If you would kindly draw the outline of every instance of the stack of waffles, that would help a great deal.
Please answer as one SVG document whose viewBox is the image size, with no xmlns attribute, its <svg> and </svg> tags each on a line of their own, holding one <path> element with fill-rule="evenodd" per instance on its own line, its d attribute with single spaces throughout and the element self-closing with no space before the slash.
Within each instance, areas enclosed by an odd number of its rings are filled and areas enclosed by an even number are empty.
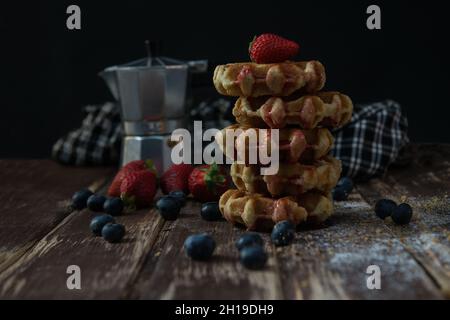
<svg viewBox="0 0 450 320">
<path fill-rule="evenodd" d="M 238 123 L 224 129 L 216 135 L 216 140 L 226 156 L 234 160 L 238 158 L 235 150 L 245 150 L 245 162 L 233 162 L 230 171 L 236 189 L 229 190 L 223 194 L 219 202 L 221 212 L 228 221 L 245 225 L 250 230 L 260 230 L 269 229 L 276 223 L 283 220 L 289 220 L 296 224 L 304 222 L 321 223 L 333 213 L 331 191 L 337 183 L 341 173 L 340 161 L 328 155 L 334 141 L 329 129 L 338 128 L 346 124 L 351 118 L 353 106 L 349 97 L 338 92 L 320 92 L 325 83 L 325 69 L 319 61 L 295 62 L 288 61 L 281 63 L 266 64 L 248 63 L 237 63 L 217 66 L 214 73 L 213 83 L 220 94 L 238 97 L 232 113 Z M 278 143 L 272 147 L 272 139 L 266 139 L 268 153 L 278 151 L 280 161 L 277 174 L 267 175 L 261 174 L 261 163 L 248 163 L 249 138 L 239 139 L 249 129 L 260 130 L 265 128 L 266 136 L 271 136 L 272 129 L 278 129 Z M 232 154 L 227 154 L 226 141 L 226 130 L 239 130 L 232 143 L 236 146 Z M 257 135 L 259 140 L 265 135 Z M 256 146 L 261 147 L 260 140 Z"/>
</svg>

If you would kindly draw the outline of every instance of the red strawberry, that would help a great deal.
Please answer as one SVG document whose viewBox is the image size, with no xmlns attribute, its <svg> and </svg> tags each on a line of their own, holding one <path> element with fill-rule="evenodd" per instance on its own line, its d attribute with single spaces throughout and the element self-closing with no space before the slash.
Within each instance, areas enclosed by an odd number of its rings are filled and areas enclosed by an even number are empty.
<svg viewBox="0 0 450 320">
<path fill-rule="evenodd" d="M 168 170 L 163 173 L 160 180 L 160 186 L 163 193 L 167 194 L 172 191 L 182 191 L 186 194 L 189 194 L 188 180 L 189 176 L 194 168 L 192 165 L 188 164 L 180 163 L 182 164 L 175 164 L 171 166 Z"/>
<path fill-rule="evenodd" d="M 295 42 L 284 38 L 274 34 L 262 34 L 261 36 L 255 37 L 249 46 L 249 52 L 251 60 L 257 63 L 274 63 L 283 62 L 293 57 L 298 54 L 299 49 L 299 45 Z"/>
<path fill-rule="evenodd" d="M 140 208 L 147 207 L 151 205 L 157 189 L 156 176 L 154 173 L 146 169 L 139 171 L 128 171 L 125 176 L 121 184 L 120 189 L 120 195 L 122 199 L 127 206 Z"/>
<path fill-rule="evenodd" d="M 229 177 L 226 173 L 223 167 L 219 167 L 217 164 L 213 163 L 212 165 L 203 165 L 195 168 L 192 172 L 189 177 L 189 189 L 192 194 L 197 201 L 204 202 L 217 201 L 220 197 L 229 187 Z"/>
<path fill-rule="evenodd" d="M 108 195 L 112 197 L 120 197 L 120 187 L 123 179 L 127 176 L 128 172 L 133 172 L 143 170 L 148 170 L 155 173 L 154 166 L 152 160 L 148 159 L 146 160 L 138 160 L 132 161 L 123 166 L 116 175 L 111 184 L 108 190 Z"/>
</svg>

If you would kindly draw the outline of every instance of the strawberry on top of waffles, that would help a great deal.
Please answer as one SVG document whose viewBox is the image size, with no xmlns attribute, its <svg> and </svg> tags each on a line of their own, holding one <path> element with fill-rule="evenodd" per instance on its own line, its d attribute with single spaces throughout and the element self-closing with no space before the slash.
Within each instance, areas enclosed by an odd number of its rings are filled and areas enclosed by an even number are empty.
<svg viewBox="0 0 450 320">
<path fill-rule="evenodd" d="M 269 33 L 266 33 L 259 36 L 255 36 L 253 40 L 249 46 L 249 54 L 252 61 L 261 64 L 282 62 L 290 59 L 298 54 L 299 50 L 299 46 L 296 42 L 289 40 L 277 35 Z"/>
</svg>

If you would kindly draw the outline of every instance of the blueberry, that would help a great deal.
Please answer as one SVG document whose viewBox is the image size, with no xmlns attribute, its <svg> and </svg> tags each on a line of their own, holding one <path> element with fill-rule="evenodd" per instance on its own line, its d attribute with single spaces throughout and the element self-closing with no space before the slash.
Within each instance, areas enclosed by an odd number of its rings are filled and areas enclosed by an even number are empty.
<svg viewBox="0 0 450 320">
<path fill-rule="evenodd" d="M 393 221 L 397 224 L 402 225 L 408 224 L 410 221 L 412 217 L 413 212 L 411 206 L 405 203 L 403 203 L 399 205 L 392 211 L 391 217 Z"/>
<path fill-rule="evenodd" d="M 205 260 L 209 259 L 212 255 L 216 245 L 214 239 L 210 235 L 204 234 L 199 234 L 195 235 L 192 235 L 187 238 L 184 243 L 185 253 L 191 258 L 195 260 Z"/>
<path fill-rule="evenodd" d="M 295 225 L 291 222 L 287 220 L 283 220 L 285 221 L 278 222 L 274 227 L 271 234 L 271 238 L 273 243 L 277 246 L 282 246 L 289 245 L 293 240 L 295 236 Z"/>
<path fill-rule="evenodd" d="M 241 250 L 240 253 L 240 261 L 246 268 L 253 269 L 260 269 L 264 267 L 267 261 L 267 255 L 263 247 L 259 246 L 249 246 L 251 247 L 246 247 Z"/>
<path fill-rule="evenodd" d="M 201 216 L 204 220 L 211 221 L 216 221 L 222 218 L 222 215 L 219 209 L 219 207 L 218 202 L 207 202 L 203 204 L 202 203 L 201 212 Z"/>
<path fill-rule="evenodd" d="M 81 210 L 87 207 L 87 201 L 90 196 L 94 194 L 93 193 L 91 190 L 87 189 L 83 189 L 75 193 L 72 198 L 72 207 L 76 210 Z"/>
<path fill-rule="evenodd" d="M 102 212 L 104 203 L 106 201 L 106 197 L 99 195 L 94 194 L 90 196 L 87 201 L 87 206 L 91 211 L 98 212 Z"/>
<path fill-rule="evenodd" d="M 157 201 L 156 206 L 158 209 L 162 217 L 166 220 L 173 220 L 177 219 L 178 216 L 180 211 L 180 204 L 178 200 L 170 196 L 164 196 Z"/>
<path fill-rule="evenodd" d="M 105 214 L 94 217 L 91 221 L 90 226 L 91 231 L 96 235 L 98 236 L 102 234 L 102 229 L 106 224 L 111 223 L 115 223 L 115 220 L 111 215 Z"/>
<path fill-rule="evenodd" d="M 121 241 L 125 234 L 125 228 L 122 224 L 109 223 L 104 226 L 101 233 L 103 238 L 107 241 L 112 243 Z"/>
<path fill-rule="evenodd" d="M 378 201 L 377 202 L 375 206 L 375 212 L 378 217 L 382 219 L 384 219 L 392 214 L 393 210 L 397 207 L 397 205 L 393 200 L 387 199 L 382 199 Z"/>
<path fill-rule="evenodd" d="M 236 246 L 238 250 L 241 250 L 246 247 L 253 246 L 262 246 L 263 244 L 263 240 L 261 236 L 258 233 L 254 232 L 247 232 L 242 235 L 236 242 Z"/>
<path fill-rule="evenodd" d="M 346 200 L 348 196 L 348 192 L 342 187 L 340 187 L 336 186 L 333 190 L 333 199 L 336 201 L 342 201 Z"/>
<path fill-rule="evenodd" d="M 108 198 L 104 203 L 103 208 L 104 212 L 111 215 L 116 216 L 121 214 L 124 208 L 124 204 L 121 198 Z"/>
<path fill-rule="evenodd" d="M 294 231 L 295 232 L 296 227 L 294 223 L 288 220 L 284 220 L 279 222 L 272 228 L 275 229 L 290 229 Z"/>
<path fill-rule="evenodd" d="M 172 191 L 167 195 L 174 198 L 178 200 L 180 204 L 180 206 L 184 206 L 186 201 L 186 194 L 182 191 Z"/>
<path fill-rule="evenodd" d="M 353 183 L 352 179 L 348 177 L 343 177 L 338 181 L 337 186 L 338 187 L 342 188 L 347 194 L 350 194 L 352 192 L 354 184 Z"/>
</svg>

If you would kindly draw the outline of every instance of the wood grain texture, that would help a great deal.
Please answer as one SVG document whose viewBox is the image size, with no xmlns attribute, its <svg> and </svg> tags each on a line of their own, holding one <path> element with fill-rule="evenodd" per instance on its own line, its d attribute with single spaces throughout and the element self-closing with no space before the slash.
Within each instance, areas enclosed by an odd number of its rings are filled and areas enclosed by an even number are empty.
<svg viewBox="0 0 450 320">
<path fill-rule="evenodd" d="M 386 229 L 383 223 L 375 217 L 372 209 L 357 193 L 353 193 L 347 201 L 336 203 L 335 214 L 329 219 L 324 227 L 315 229 L 305 228 L 297 233 L 294 244 L 277 250 L 285 295 L 288 299 L 402 299 L 441 298 L 440 293 L 421 267 Z M 381 290 L 370 290 L 367 286 L 367 268 L 371 265 L 378 265 L 381 270 Z"/>
<path fill-rule="evenodd" d="M 450 298 L 450 199 L 449 195 L 450 185 L 450 146 L 442 145 L 416 145 L 410 150 L 411 162 L 407 168 L 392 168 L 384 178 L 373 179 L 366 183 L 358 185 L 358 189 L 367 201 L 373 205 L 381 198 L 390 198 L 398 203 L 407 202 L 412 206 L 414 214 L 412 222 L 406 226 L 397 226 L 388 217 L 385 224 L 390 233 L 396 237 L 426 271 L 436 283 L 446 298 Z"/>
<path fill-rule="evenodd" d="M 146 209 L 133 212 L 116 218 L 116 222 L 124 224 L 126 228 L 126 235 L 121 243 L 111 244 L 99 237 L 94 237 L 89 228 L 89 223 L 96 214 L 86 210 L 73 213 L 40 241 L 18 261 L 0 275 L 0 298 L 39 299 L 118 299 L 125 295 L 127 287 L 137 275 L 146 254 L 156 239 L 163 222 L 155 210 Z M 69 290 L 65 284 L 69 275 L 65 272 L 70 265 L 78 265 L 81 270 L 81 290 Z"/>
<path fill-rule="evenodd" d="M 261 271 L 248 271 L 239 262 L 235 241 L 242 234 L 243 230 L 233 226 L 225 221 L 210 222 L 202 220 L 200 216 L 200 204 L 190 201 L 183 210 L 181 216 L 174 222 L 166 223 L 159 240 L 149 254 L 145 266 L 135 284 L 130 297 L 144 299 L 278 299 L 283 299 L 277 264 L 271 246 L 266 247 L 270 256 L 267 268 Z M 183 249 L 183 243 L 188 236 L 197 233 L 207 233 L 213 236 L 217 245 L 212 259 L 206 262 L 194 261 L 186 256 Z M 268 236 L 264 235 L 267 244 L 269 243 Z"/>
<path fill-rule="evenodd" d="M 94 188 L 102 183 L 105 176 L 113 170 L 109 168 L 80 168 L 66 167 L 49 160 L 0 160 L 0 272 L 9 266 L 56 226 L 70 213 L 69 200 L 74 192 L 79 189 L 90 185 Z"/>
<path fill-rule="evenodd" d="M 268 234 L 263 234 L 269 257 L 268 266 L 262 271 L 248 271 L 239 262 L 235 241 L 245 231 L 224 221 L 208 222 L 201 219 L 199 203 L 190 200 L 183 209 L 179 219 L 173 222 L 163 221 L 154 209 L 137 211 L 117 218 L 128 229 L 123 243 L 111 244 L 90 234 L 89 223 L 94 214 L 87 210 L 72 212 L 67 210 L 68 200 L 74 191 L 95 182 L 97 188 L 110 178 L 111 168 L 79 169 L 59 166 L 49 161 L 0 161 L 0 180 L 8 182 L 0 187 L 0 298 L 7 299 L 21 298 L 42 299 L 48 298 L 71 299 L 332 299 L 433 299 L 448 298 L 450 271 L 449 243 L 450 237 L 450 199 L 448 195 L 450 184 L 450 146 L 412 146 L 411 153 L 412 164 L 405 168 L 391 168 L 386 176 L 359 185 L 347 201 L 336 203 L 336 214 L 320 228 L 300 227 L 293 245 L 281 248 L 272 247 Z M 374 216 L 373 205 L 381 197 L 412 203 L 415 219 L 408 226 L 396 226 L 388 218 L 384 221 Z M 211 234 L 217 245 L 213 258 L 206 262 L 191 261 L 184 253 L 183 244 L 188 235 L 203 232 Z M 82 290 L 68 290 L 66 267 L 73 264 L 81 266 Z M 381 290 L 369 290 L 366 285 L 367 277 L 366 270 L 369 265 L 378 265 L 381 269 Z"/>
</svg>

